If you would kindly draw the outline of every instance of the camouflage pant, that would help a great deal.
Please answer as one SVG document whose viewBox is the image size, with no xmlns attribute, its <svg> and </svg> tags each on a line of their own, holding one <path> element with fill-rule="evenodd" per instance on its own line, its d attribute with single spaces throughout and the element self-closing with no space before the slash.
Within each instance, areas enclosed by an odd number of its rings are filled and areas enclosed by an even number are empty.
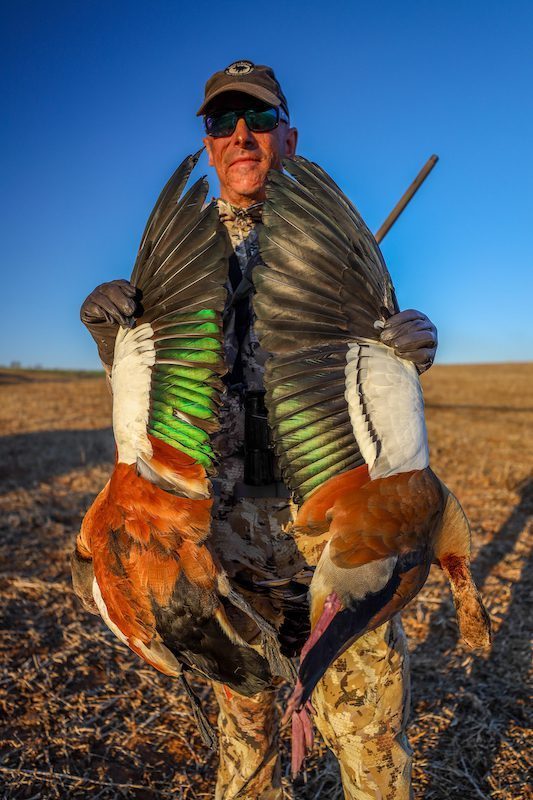
<svg viewBox="0 0 533 800">
<path fill-rule="evenodd" d="M 411 796 L 411 752 L 405 732 L 409 707 L 409 682 L 407 646 L 400 620 L 396 617 L 393 621 L 362 637 L 331 666 L 314 691 L 312 701 L 317 712 L 314 721 L 322 736 L 339 761 L 345 797 L 351 800 L 409 800 Z M 275 691 L 267 691 L 250 698 L 226 692 L 221 685 L 214 685 L 219 705 L 219 728 L 220 762 L 215 796 L 216 800 L 282 800 L 281 769 L 278 750 L 278 715 Z M 316 564 L 316 553 L 301 553 L 293 537 L 284 531 L 284 526 L 291 521 L 293 510 L 288 500 L 275 499 L 227 501 L 222 497 L 213 527 L 213 543 L 230 577 L 244 570 L 266 575 L 275 574 L 282 576 L 295 573 L 308 562 Z M 253 597 L 253 605 L 275 623 L 279 611 L 262 598 Z"/>
</svg>

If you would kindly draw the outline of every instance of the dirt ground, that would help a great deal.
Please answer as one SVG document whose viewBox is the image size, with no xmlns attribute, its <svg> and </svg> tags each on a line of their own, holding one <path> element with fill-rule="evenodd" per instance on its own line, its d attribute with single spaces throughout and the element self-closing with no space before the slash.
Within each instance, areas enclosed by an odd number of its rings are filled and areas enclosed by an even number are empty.
<svg viewBox="0 0 533 800">
<path fill-rule="evenodd" d="M 184 698 L 172 680 L 141 664 L 98 620 L 82 611 L 70 588 L 69 553 L 82 516 L 110 472 L 113 448 L 110 426 L 110 400 L 102 377 L 0 370 L 0 600 L 2 667 L 0 677 L 0 796 L 4 798 L 120 798 L 197 800 L 212 797 L 217 758 L 201 744 Z M 459 641 L 449 590 L 437 569 L 403 616 L 411 646 L 413 695 L 410 739 L 415 752 L 414 786 L 416 798 L 525 800 L 533 795 L 528 778 L 527 674 L 529 665 L 532 571 L 527 559 L 531 540 L 533 504 L 533 364 L 485 366 L 435 367 L 423 378 L 433 467 L 461 500 L 472 522 L 474 541 L 474 573 L 492 617 L 494 638 L 491 654 L 473 654 Z M 294 787 L 294 796 L 302 800 L 342 800 L 337 767 L 321 746 Z M 195 682 L 214 722 L 216 711 L 207 685 Z M 285 782 L 288 796 L 288 740 L 284 739 Z"/>
</svg>

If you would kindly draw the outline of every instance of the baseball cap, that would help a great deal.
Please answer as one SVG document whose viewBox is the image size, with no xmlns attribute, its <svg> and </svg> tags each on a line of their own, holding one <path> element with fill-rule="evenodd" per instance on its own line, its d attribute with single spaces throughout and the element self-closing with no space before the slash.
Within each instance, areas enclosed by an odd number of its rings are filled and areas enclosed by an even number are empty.
<svg viewBox="0 0 533 800">
<path fill-rule="evenodd" d="M 203 102 L 196 116 L 205 115 L 206 108 L 214 98 L 228 91 L 234 91 L 248 94 L 265 102 L 274 107 L 281 107 L 288 114 L 288 107 L 286 99 L 271 67 L 264 65 L 257 65 L 248 60 L 240 60 L 234 62 L 224 69 L 213 74 L 206 83 Z"/>
</svg>

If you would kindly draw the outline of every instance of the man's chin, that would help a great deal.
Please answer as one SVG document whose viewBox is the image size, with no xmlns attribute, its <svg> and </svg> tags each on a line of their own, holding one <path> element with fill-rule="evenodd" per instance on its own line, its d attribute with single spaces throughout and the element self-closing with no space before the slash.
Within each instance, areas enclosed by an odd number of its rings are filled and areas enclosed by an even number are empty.
<svg viewBox="0 0 533 800">
<path fill-rule="evenodd" d="M 246 198 L 254 202 L 258 202 L 264 199 L 265 195 L 264 188 L 264 184 L 262 180 L 256 181 L 245 181 L 232 183 L 230 187 L 230 192 L 233 196 L 237 196 L 241 198 Z"/>
</svg>

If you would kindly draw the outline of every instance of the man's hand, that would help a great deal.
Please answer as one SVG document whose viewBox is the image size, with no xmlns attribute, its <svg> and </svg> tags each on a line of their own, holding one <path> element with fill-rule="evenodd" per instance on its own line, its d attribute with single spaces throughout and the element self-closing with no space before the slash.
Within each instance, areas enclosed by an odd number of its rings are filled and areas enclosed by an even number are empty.
<svg viewBox="0 0 533 800">
<path fill-rule="evenodd" d="M 102 284 L 94 289 L 81 306 L 80 315 L 81 320 L 88 329 L 97 344 L 99 356 L 109 373 L 113 360 L 115 341 L 119 325 L 128 326 L 132 324 L 133 316 L 137 310 L 139 297 L 138 290 L 128 281 L 122 279 Z"/>
<path fill-rule="evenodd" d="M 426 315 L 414 309 L 408 309 L 392 316 L 386 321 L 381 334 L 381 342 L 393 348 L 395 353 L 400 357 L 412 361 L 420 374 L 431 366 L 434 360 L 438 343 L 437 332 L 436 328 Z"/>
<path fill-rule="evenodd" d="M 117 324 L 128 326 L 137 308 L 137 289 L 128 281 L 121 279 L 102 284 L 95 288 L 89 295 L 81 306 L 80 315 L 81 320 L 86 326 L 100 323 Z"/>
</svg>

